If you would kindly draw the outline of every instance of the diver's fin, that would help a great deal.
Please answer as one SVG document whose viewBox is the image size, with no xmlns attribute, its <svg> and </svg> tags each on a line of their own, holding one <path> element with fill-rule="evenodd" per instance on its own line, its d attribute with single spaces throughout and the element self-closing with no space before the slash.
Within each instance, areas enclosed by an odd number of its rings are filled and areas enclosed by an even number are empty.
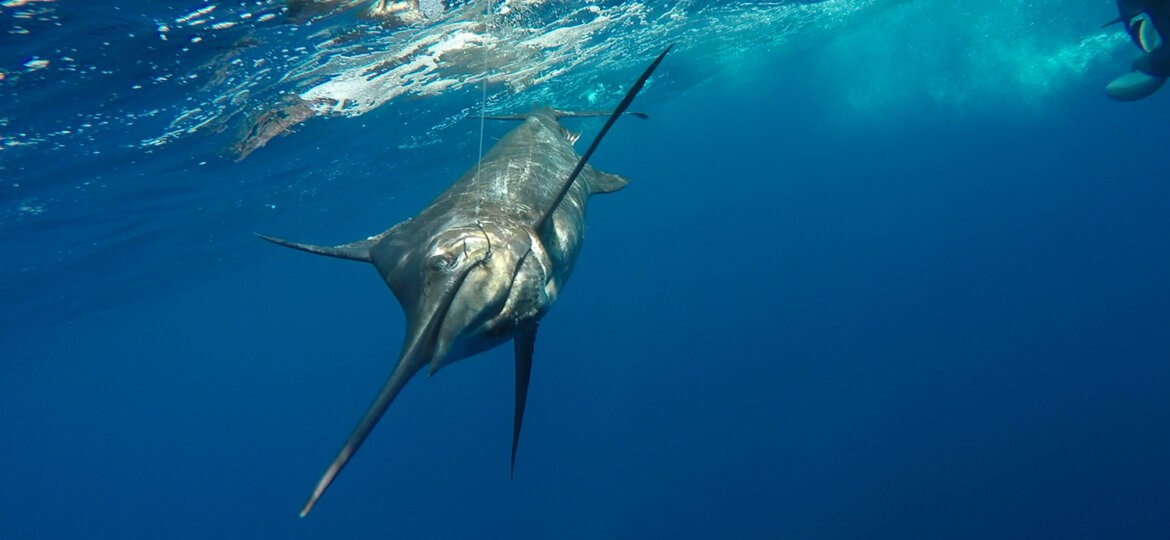
<svg viewBox="0 0 1170 540">
<path fill-rule="evenodd" d="M 553 199 L 552 204 L 545 208 L 542 215 L 535 224 L 539 232 L 571 188 L 574 181 L 583 169 L 591 156 L 616 119 L 624 113 L 650 76 L 673 46 L 672 43 L 662 52 L 642 74 L 627 93 L 616 109 L 612 112 L 600 131 L 586 151 L 581 157 L 573 170 L 562 185 L 557 196 Z"/>
<path fill-rule="evenodd" d="M 623 188 L 630 183 L 629 179 L 620 175 L 594 170 L 595 174 L 595 180 L 591 186 L 592 193 L 610 193 L 615 192 Z"/>
<path fill-rule="evenodd" d="M 529 384 L 537 325 L 533 324 L 519 333 L 514 339 L 515 357 L 515 395 L 514 426 L 512 442 L 510 474 L 510 479 L 513 475 L 516 453 L 525 408 L 527 391 Z"/>
<path fill-rule="evenodd" d="M 303 244 L 255 233 L 259 237 L 270 242 L 280 245 L 316 254 L 345 259 L 368 262 L 372 262 L 370 254 L 370 249 L 381 237 L 375 237 L 347 244 L 332 247 Z"/>
<path fill-rule="evenodd" d="M 300 512 L 300 517 L 305 517 L 310 511 L 317 501 L 358 449 L 389 406 L 412 376 L 421 368 L 422 364 L 412 361 L 415 351 L 405 351 L 401 360 L 384 384 L 378 394 L 315 487 L 311 495 Z"/>
</svg>

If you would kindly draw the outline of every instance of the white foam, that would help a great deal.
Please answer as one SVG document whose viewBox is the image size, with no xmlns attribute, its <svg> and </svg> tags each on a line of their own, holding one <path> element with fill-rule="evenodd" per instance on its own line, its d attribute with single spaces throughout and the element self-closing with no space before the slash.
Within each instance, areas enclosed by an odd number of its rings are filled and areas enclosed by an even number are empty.
<svg viewBox="0 0 1170 540">
<path fill-rule="evenodd" d="M 179 24 L 184 24 L 194 19 L 210 13 L 216 9 L 216 5 L 210 4 L 177 19 L 175 22 Z"/>
<path fill-rule="evenodd" d="M 262 105 L 248 102 L 249 97 L 294 92 L 320 115 L 355 117 L 405 98 L 431 97 L 472 87 L 487 82 L 491 107 L 499 111 L 521 110 L 536 102 L 568 106 L 602 106 L 623 90 L 609 74 L 630 72 L 667 43 L 678 43 L 672 64 L 702 66 L 703 77 L 718 77 L 792 48 L 795 39 L 805 61 L 822 64 L 824 78 L 842 77 L 842 81 L 818 81 L 841 93 L 840 102 L 865 110 L 898 109 L 925 95 L 938 102 L 957 104 L 996 95 L 1044 95 L 1066 86 L 1126 45 L 1123 32 L 1077 31 L 1085 25 L 1054 18 L 1043 11 L 1068 12 L 1059 0 L 1036 0 L 1025 9 L 1012 0 L 992 0 L 988 9 L 965 8 L 962 23 L 952 20 L 959 15 L 938 4 L 889 0 L 830 0 L 808 4 L 781 2 L 626 2 L 582 6 L 565 15 L 566 4 L 549 0 L 496 0 L 492 16 L 483 18 L 483 3 L 465 2 L 445 14 L 436 1 L 422 1 L 426 22 L 394 29 L 375 25 L 357 28 L 356 35 L 338 19 L 324 18 L 308 26 L 258 25 L 277 16 L 247 5 L 253 12 L 216 13 L 219 20 L 248 21 L 210 24 L 213 30 L 252 24 L 264 44 L 233 59 L 233 66 L 202 99 L 173 109 L 178 115 L 202 103 L 204 112 L 180 118 L 160 139 L 172 140 L 193 126 L 208 126 L 206 114 L 237 115 L 240 107 Z M 211 20 L 212 4 L 176 19 L 176 25 Z M 1028 25 L 1043 21 L 1043 34 Z M 466 115 L 452 112 L 444 122 Z M 171 30 L 159 23 L 160 34 Z"/>
</svg>

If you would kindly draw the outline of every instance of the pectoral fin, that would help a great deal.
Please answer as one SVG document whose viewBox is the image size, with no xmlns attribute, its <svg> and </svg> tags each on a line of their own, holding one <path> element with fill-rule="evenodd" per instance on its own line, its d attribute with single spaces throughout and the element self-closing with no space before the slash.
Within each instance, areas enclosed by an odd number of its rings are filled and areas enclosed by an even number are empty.
<svg viewBox="0 0 1170 540">
<path fill-rule="evenodd" d="M 332 257 L 367 262 L 371 262 L 370 249 L 379 238 L 375 237 L 351 243 L 337 246 L 321 246 L 299 243 L 255 233 L 260 238 L 276 244 L 316 254 Z"/>
<path fill-rule="evenodd" d="M 514 467 L 517 448 L 526 402 L 526 396 L 529 384 L 537 325 L 533 324 L 519 333 L 514 340 L 515 350 L 515 368 L 516 372 L 515 393 L 514 428 L 512 441 L 510 478 L 514 473 Z"/>
</svg>

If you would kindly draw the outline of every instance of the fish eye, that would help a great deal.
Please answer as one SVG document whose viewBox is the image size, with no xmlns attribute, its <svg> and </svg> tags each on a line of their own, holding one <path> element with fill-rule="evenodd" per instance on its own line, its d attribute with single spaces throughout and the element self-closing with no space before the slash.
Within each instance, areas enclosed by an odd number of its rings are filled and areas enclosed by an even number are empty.
<svg viewBox="0 0 1170 540">
<path fill-rule="evenodd" d="M 431 270 L 438 271 L 442 271 L 451 268 L 455 265 L 457 259 L 454 256 L 446 254 L 437 254 L 432 256 L 428 260 L 428 266 Z"/>
</svg>

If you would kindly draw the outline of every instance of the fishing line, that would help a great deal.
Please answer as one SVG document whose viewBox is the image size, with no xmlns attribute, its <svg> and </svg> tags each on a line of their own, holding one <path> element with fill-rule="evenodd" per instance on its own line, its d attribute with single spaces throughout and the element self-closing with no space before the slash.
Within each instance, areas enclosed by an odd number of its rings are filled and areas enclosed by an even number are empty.
<svg viewBox="0 0 1170 540">
<path fill-rule="evenodd" d="M 485 39 L 483 53 L 482 93 L 481 98 L 480 131 L 476 178 L 478 179 L 482 165 L 485 127 L 487 89 L 488 67 L 488 46 L 486 37 L 490 37 L 492 0 L 486 0 L 484 11 L 484 33 Z"/>
</svg>

